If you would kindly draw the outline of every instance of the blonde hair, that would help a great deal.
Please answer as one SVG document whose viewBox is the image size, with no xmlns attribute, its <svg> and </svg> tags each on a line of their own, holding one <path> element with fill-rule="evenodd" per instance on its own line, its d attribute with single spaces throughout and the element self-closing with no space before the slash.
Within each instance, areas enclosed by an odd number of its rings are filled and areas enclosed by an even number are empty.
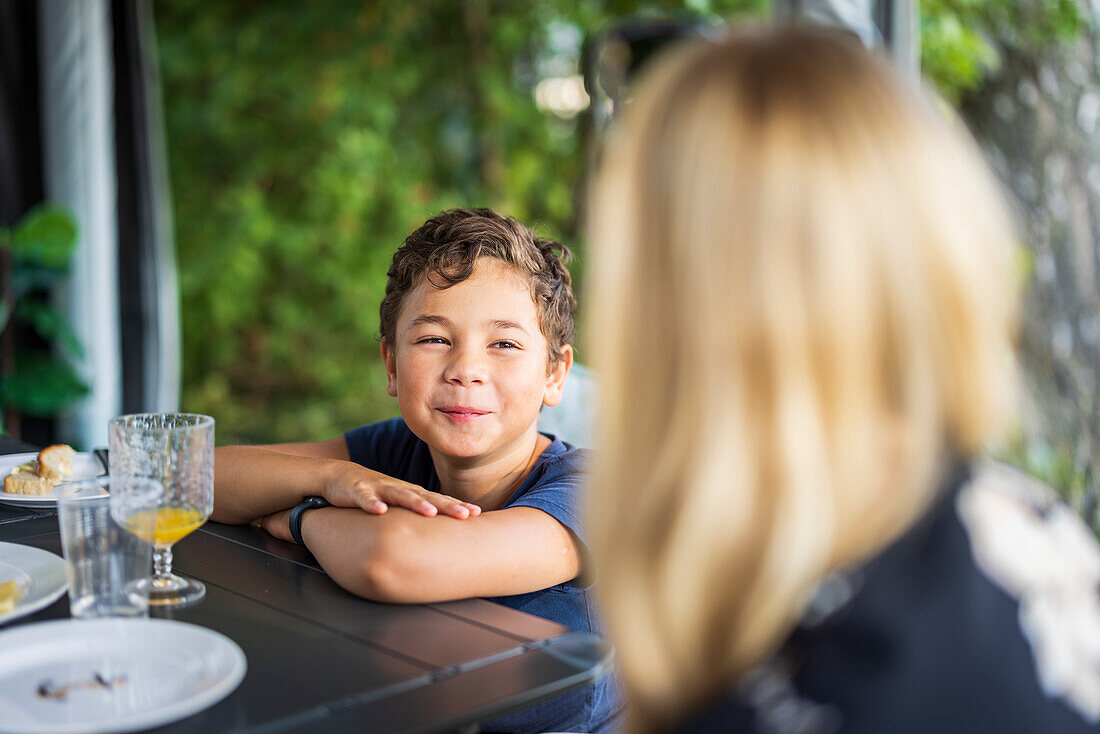
<svg viewBox="0 0 1100 734">
<path fill-rule="evenodd" d="M 590 250 L 594 260 L 587 305 L 597 315 L 589 342 L 603 388 L 588 512 L 601 606 L 630 699 L 629 730 L 659 729 L 724 690 L 783 643 L 824 574 L 878 551 L 913 522 L 931 499 L 946 456 L 974 454 L 999 425 L 1012 402 L 1014 298 L 1011 267 L 1012 227 L 998 187 L 966 132 L 916 88 L 853 42 L 824 30 L 745 31 L 721 43 L 691 46 L 656 65 L 609 142 L 591 203 Z"/>
</svg>

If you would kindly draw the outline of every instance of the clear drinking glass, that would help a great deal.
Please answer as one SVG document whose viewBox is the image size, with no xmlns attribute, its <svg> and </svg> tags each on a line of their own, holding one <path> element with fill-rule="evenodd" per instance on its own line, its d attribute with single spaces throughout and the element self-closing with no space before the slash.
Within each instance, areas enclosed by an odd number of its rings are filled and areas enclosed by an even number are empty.
<svg viewBox="0 0 1100 734">
<path fill-rule="evenodd" d="M 113 616 L 142 616 L 147 614 L 152 541 L 155 513 L 163 494 L 161 484 L 153 478 L 118 478 L 100 477 L 65 484 L 58 492 L 59 523 L 69 582 L 70 610 L 74 618 Z"/>
<path fill-rule="evenodd" d="M 109 421 L 109 463 L 111 476 L 139 476 L 157 478 L 164 486 L 164 496 L 155 518 L 153 572 L 149 596 L 151 605 L 176 605 L 196 602 L 205 596 L 205 586 L 197 580 L 184 578 L 172 573 L 172 545 L 199 527 L 208 519 L 213 507 L 213 475 L 214 419 L 206 415 L 175 413 L 151 413 L 120 416 Z"/>
</svg>

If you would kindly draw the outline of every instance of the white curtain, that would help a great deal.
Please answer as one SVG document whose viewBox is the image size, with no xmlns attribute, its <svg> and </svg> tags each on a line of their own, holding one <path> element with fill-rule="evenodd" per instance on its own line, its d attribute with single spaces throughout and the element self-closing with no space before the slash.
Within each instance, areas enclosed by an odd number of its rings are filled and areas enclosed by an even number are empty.
<svg viewBox="0 0 1100 734">
<path fill-rule="evenodd" d="M 54 295 L 85 349 L 85 359 L 79 373 L 91 388 L 91 394 L 60 420 L 59 438 L 83 449 L 107 443 L 107 420 L 121 412 L 121 358 L 118 316 L 118 264 L 112 44 L 109 0 L 39 0 L 43 168 L 46 199 L 71 209 L 79 226 L 79 244 L 71 264 L 70 278 Z"/>
</svg>

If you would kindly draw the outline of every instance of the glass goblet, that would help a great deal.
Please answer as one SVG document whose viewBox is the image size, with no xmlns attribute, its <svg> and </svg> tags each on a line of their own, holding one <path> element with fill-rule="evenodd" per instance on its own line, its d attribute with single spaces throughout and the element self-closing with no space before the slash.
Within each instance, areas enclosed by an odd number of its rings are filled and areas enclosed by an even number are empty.
<svg viewBox="0 0 1100 734">
<path fill-rule="evenodd" d="M 112 477 L 138 476 L 156 478 L 164 487 L 164 494 L 155 516 L 153 574 L 150 584 L 149 603 L 155 606 L 190 604 L 202 599 L 205 594 L 205 586 L 199 581 L 182 577 L 172 572 L 172 545 L 198 528 L 208 519 L 213 507 L 213 475 L 214 419 L 204 415 L 180 413 L 147 413 L 120 416 L 109 421 L 109 472 Z"/>
</svg>

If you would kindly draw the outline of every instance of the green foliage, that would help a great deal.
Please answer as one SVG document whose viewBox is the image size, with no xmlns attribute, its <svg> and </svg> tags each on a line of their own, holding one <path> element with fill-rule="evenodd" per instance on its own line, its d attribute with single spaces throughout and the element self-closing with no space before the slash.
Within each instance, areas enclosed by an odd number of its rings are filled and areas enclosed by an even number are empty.
<svg viewBox="0 0 1100 734">
<path fill-rule="evenodd" d="M 561 0 L 526 3 L 438 0 L 353 4 L 340 1 L 207 3 L 196 0 L 155 0 L 164 89 L 181 286 L 184 366 L 182 408 L 217 416 L 221 441 L 274 441 L 328 438 L 359 424 L 396 414 L 378 354 L 378 308 L 391 255 L 407 234 L 433 214 L 453 206 L 492 206 L 579 250 L 578 202 L 584 174 L 586 135 L 582 117 L 563 120 L 536 108 L 533 91 L 541 76 L 576 73 L 581 40 L 614 18 L 639 9 L 637 3 Z M 762 1 L 645 2 L 649 11 L 685 9 L 725 16 L 741 8 L 759 9 Z"/>
<path fill-rule="evenodd" d="M 957 102 L 968 92 L 977 89 L 988 75 L 997 69 L 1000 63 L 999 48 L 1029 53 L 1077 38 L 1086 27 L 1087 21 L 1078 3 L 1073 0 L 923 0 L 919 3 L 922 71 L 950 101 Z"/>
<path fill-rule="evenodd" d="M 4 331 L 15 305 L 31 291 L 50 287 L 62 276 L 76 246 L 77 230 L 72 216 L 63 208 L 50 205 L 41 205 L 28 212 L 11 230 L 0 227 L 0 248 L 6 251 L 11 260 L 11 270 L 7 275 L 6 285 L 11 293 L 5 293 L 0 309 L 0 334 Z"/>
<path fill-rule="evenodd" d="M 77 242 L 77 228 L 74 219 L 64 208 L 51 205 L 43 205 L 28 212 L 17 224 L 11 236 L 10 248 L 17 264 L 63 270 L 67 265 L 75 249 Z"/>
<path fill-rule="evenodd" d="M 89 389 L 76 375 L 69 361 L 83 357 L 82 347 L 62 315 L 50 306 L 38 293 L 57 284 L 66 273 L 68 264 L 76 247 L 78 231 L 73 217 L 62 207 L 43 205 L 31 210 L 10 230 L 0 228 L 0 250 L 5 251 L 8 265 L 0 308 L 0 334 L 20 323 L 32 329 L 39 338 L 39 342 L 16 347 L 13 339 L 4 339 L 5 352 L 0 360 L 6 368 L 0 383 L 0 405 L 7 409 L 42 417 L 52 417 L 87 393 Z M 53 345 L 60 347 L 61 355 L 56 356 L 51 353 Z"/>
<path fill-rule="evenodd" d="M 29 324 L 43 341 L 58 345 L 67 356 L 78 360 L 84 356 L 83 348 L 65 318 L 42 299 L 28 297 L 19 302 L 15 309 L 15 318 Z"/>
<path fill-rule="evenodd" d="M 1022 436 L 1016 436 L 1010 443 L 997 451 L 994 457 L 1017 467 L 1055 489 L 1090 525 L 1095 533 L 1100 537 L 1100 509 L 1096 505 L 1092 487 L 1092 477 L 1086 461 L 1075 462 L 1073 448 L 1066 446 L 1056 447 L 1036 438 L 1026 439 Z"/>
<path fill-rule="evenodd" d="M 18 408 L 21 412 L 38 417 L 52 417 L 88 393 L 88 387 L 78 379 L 69 365 L 41 350 L 36 350 L 17 355 L 14 373 L 0 382 L 0 401 L 7 406 Z"/>
</svg>

